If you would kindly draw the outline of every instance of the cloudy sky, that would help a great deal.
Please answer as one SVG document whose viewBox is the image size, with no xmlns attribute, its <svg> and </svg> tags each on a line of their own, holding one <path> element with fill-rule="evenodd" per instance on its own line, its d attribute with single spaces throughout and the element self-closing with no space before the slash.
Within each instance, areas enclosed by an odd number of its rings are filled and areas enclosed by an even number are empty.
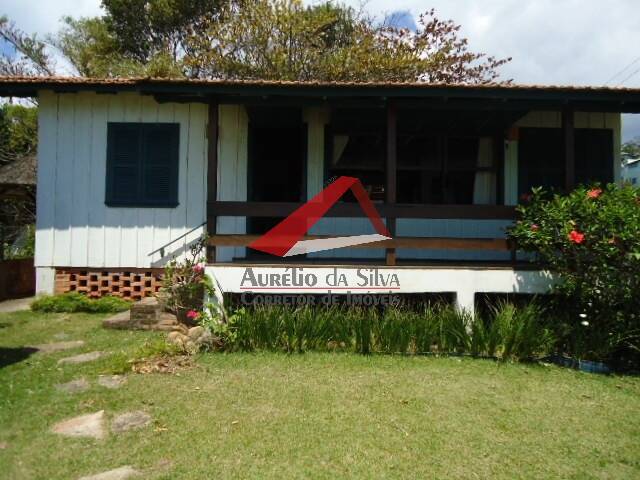
<svg viewBox="0 0 640 480">
<path fill-rule="evenodd" d="M 364 8 L 378 16 L 395 12 L 406 12 L 405 22 L 410 23 L 412 18 L 417 21 L 419 13 L 433 7 L 441 18 L 450 18 L 462 25 L 462 34 L 469 38 L 471 49 L 502 57 L 512 57 L 513 61 L 501 70 L 505 78 L 511 78 L 518 83 L 590 85 L 602 85 L 640 87 L 640 1 L 632 0 L 483 0 L 370 0 Z M 0 0 L 0 14 L 6 14 L 27 32 L 48 33 L 58 29 L 60 17 L 64 15 L 83 16 L 100 14 L 100 0 Z M 640 136 L 640 115 L 625 117 L 623 128 L 625 138 Z M 346 0 L 350 5 L 359 6 L 360 0 Z"/>
</svg>

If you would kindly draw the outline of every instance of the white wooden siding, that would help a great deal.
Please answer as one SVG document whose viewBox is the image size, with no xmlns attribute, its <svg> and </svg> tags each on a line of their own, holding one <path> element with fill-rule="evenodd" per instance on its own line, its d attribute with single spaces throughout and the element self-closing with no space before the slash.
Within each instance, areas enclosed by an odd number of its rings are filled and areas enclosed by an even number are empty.
<svg viewBox="0 0 640 480">
<path fill-rule="evenodd" d="M 220 105 L 219 109 L 218 152 L 218 188 L 217 199 L 223 201 L 247 201 L 248 131 L 248 117 L 244 107 L 236 105 Z M 217 221 L 217 233 L 224 234 L 236 233 L 237 234 L 246 233 L 246 221 L 244 217 L 219 217 Z M 216 251 L 216 260 L 222 262 L 229 261 L 236 257 L 244 257 L 246 248 L 242 247 L 218 247 Z"/>
<path fill-rule="evenodd" d="M 157 254 L 150 258 L 149 253 L 203 223 L 205 219 L 206 175 L 206 130 L 207 106 L 202 104 L 159 104 L 151 98 L 132 93 L 101 95 L 91 93 L 59 94 L 44 91 L 40 96 L 38 171 L 36 251 L 36 266 L 123 268 L 162 266 L 173 256 L 182 256 L 190 242 L 199 236 L 201 229 L 167 248 L 164 259 Z M 175 122 L 180 124 L 180 132 L 178 192 L 179 204 L 176 208 L 112 208 L 105 205 L 107 122 Z"/>
</svg>

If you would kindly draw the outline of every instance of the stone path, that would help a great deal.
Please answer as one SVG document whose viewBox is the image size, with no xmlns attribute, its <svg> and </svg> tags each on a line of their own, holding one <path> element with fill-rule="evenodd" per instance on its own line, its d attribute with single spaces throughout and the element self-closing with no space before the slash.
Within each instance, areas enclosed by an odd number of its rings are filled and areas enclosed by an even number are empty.
<svg viewBox="0 0 640 480">
<path fill-rule="evenodd" d="M 79 480 L 124 480 L 141 474 L 131 466 L 124 466 L 112 470 L 93 475 L 81 477 Z"/>
<path fill-rule="evenodd" d="M 71 364 L 78 364 L 96 360 L 103 357 L 107 355 L 107 353 L 99 351 L 93 351 L 95 352 L 90 352 L 70 357 L 63 358 L 58 361 L 58 365 Z"/>
<path fill-rule="evenodd" d="M 26 310 L 30 310 L 30 304 L 34 301 L 36 297 L 26 297 L 28 298 L 14 299 L 8 300 L 0 302 L 0 313 L 7 313 Z"/>
<path fill-rule="evenodd" d="M 89 383 L 84 377 L 80 377 L 82 378 L 75 379 L 63 384 L 57 384 L 56 387 L 59 390 L 64 391 L 70 393 L 77 393 L 85 391 L 91 387 Z"/>
<path fill-rule="evenodd" d="M 145 412 L 141 411 L 133 411 L 121 414 L 114 418 L 111 425 L 111 430 L 117 434 L 132 430 L 136 430 L 144 427 L 150 424 L 152 420 L 151 416 Z"/>
<path fill-rule="evenodd" d="M 101 439 L 105 437 L 104 420 L 104 409 L 95 413 L 83 415 L 59 422 L 54 425 L 51 430 L 54 433 L 67 436 L 78 437 L 87 437 L 97 439 Z"/>
<path fill-rule="evenodd" d="M 97 382 L 99 385 L 109 389 L 116 389 L 123 385 L 126 381 L 125 377 L 121 375 L 99 375 Z"/>
<path fill-rule="evenodd" d="M 35 345 L 31 346 L 44 353 L 50 353 L 67 350 L 84 346 L 85 342 L 81 340 L 77 340 L 75 341 L 66 341 L 58 342 Z"/>
</svg>

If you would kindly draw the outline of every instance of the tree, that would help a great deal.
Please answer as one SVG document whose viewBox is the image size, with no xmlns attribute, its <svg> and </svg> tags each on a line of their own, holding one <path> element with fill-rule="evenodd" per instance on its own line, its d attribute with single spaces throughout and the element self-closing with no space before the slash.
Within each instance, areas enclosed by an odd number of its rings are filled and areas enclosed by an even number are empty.
<svg viewBox="0 0 640 480">
<path fill-rule="evenodd" d="M 231 2 L 221 6 L 219 16 L 214 20 L 208 20 L 203 31 L 193 32 L 186 40 L 190 54 L 184 58 L 185 64 L 204 78 L 272 79 L 279 80 L 406 81 L 488 83 L 498 78 L 497 69 L 511 59 L 498 59 L 468 50 L 468 39 L 458 37 L 460 26 L 450 20 L 440 21 L 431 10 L 420 16 L 418 29 L 414 32 L 383 23 L 378 25 L 372 18 L 358 14 L 351 8 L 329 2 L 318 6 L 304 6 L 300 0 L 257 0 L 240 5 Z"/>
<path fill-rule="evenodd" d="M 622 154 L 631 158 L 636 158 L 640 157 L 640 137 L 633 140 L 628 141 L 623 144 L 621 150 Z"/>
<path fill-rule="evenodd" d="M 119 41 L 115 35 L 111 33 L 105 20 L 97 17 L 74 19 L 68 16 L 63 18 L 63 27 L 56 36 L 52 38 L 52 42 L 81 76 L 90 77 L 126 77 L 139 76 L 162 77 L 178 77 L 183 75 L 182 66 L 165 52 L 159 51 L 153 56 L 142 61 L 127 53 L 120 50 Z"/>
<path fill-rule="evenodd" d="M 7 104 L 0 106 L 0 164 L 4 164 L 26 156 L 35 154 L 37 143 L 37 108 L 20 105 Z"/>
<path fill-rule="evenodd" d="M 142 64 L 161 61 L 166 64 L 171 63 L 182 66 L 180 61 L 191 53 L 185 39 L 201 31 L 204 25 L 217 20 L 220 4 L 229 1 L 233 4 L 239 3 L 232 0 L 103 0 L 102 4 L 106 12 L 104 21 L 108 30 L 115 40 L 118 52 L 125 57 Z M 193 72 L 182 70 L 185 75 L 193 76 Z"/>
<path fill-rule="evenodd" d="M 4 40 L 11 50 L 9 53 L 4 48 L 0 54 L 0 74 L 11 76 L 23 76 L 42 75 L 49 76 L 53 75 L 55 70 L 52 59 L 46 50 L 47 44 L 35 35 L 29 36 L 15 26 L 14 22 L 10 22 L 6 16 L 0 16 L 0 38 Z"/>
</svg>

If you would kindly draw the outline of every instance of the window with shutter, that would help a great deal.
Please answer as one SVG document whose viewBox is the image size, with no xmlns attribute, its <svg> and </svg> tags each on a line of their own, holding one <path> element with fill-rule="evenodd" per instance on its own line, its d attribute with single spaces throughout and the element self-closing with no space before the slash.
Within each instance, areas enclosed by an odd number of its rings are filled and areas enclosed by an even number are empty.
<svg viewBox="0 0 640 480">
<path fill-rule="evenodd" d="M 130 207 L 174 207 L 178 205 L 179 130 L 179 124 L 161 123 L 109 123 L 107 139 L 107 170 L 105 203 L 109 206 Z"/>
</svg>

